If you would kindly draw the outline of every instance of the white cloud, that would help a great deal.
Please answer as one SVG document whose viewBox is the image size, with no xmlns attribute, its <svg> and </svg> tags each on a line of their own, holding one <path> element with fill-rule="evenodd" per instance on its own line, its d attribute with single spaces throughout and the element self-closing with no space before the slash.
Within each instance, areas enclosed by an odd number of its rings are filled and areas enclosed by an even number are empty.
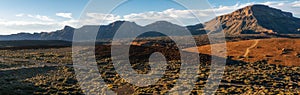
<svg viewBox="0 0 300 95">
<path fill-rule="evenodd" d="M 17 14 L 16 17 L 23 17 L 25 15 L 23 14 Z"/>
<path fill-rule="evenodd" d="M 28 15 L 24 14 L 18 14 L 14 16 L 19 17 L 27 17 L 32 18 L 43 21 L 53 21 L 55 20 L 47 16 L 40 15 L 36 15 L 26 14 Z"/>
<path fill-rule="evenodd" d="M 255 3 L 251 3 L 241 4 L 237 3 L 237 4 L 230 6 L 221 6 L 215 7 L 211 9 L 192 10 L 185 10 L 169 9 L 159 12 L 149 11 L 151 12 L 138 13 L 134 13 L 123 16 L 123 18 L 122 19 L 135 22 L 142 25 L 146 25 L 155 22 L 155 21 L 164 20 L 180 25 L 188 25 L 202 23 L 210 20 L 218 16 L 230 13 L 236 10 L 244 7 L 250 5 L 254 4 Z"/>
<path fill-rule="evenodd" d="M 1 21 L 0 22 L 0 28 L 2 31 L 1 30 L 1 35 L 14 34 L 21 32 L 26 32 L 30 33 L 39 32 L 49 32 L 63 27 L 57 23 L 53 22 L 36 21 L 11 21 L 3 20 Z"/>
<path fill-rule="evenodd" d="M 300 1 L 296 1 L 292 3 L 292 6 L 295 7 L 300 7 Z"/>
<path fill-rule="evenodd" d="M 183 18 L 195 18 L 193 17 L 191 12 L 192 12 L 196 13 L 194 14 L 200 17 L 207 16 L 208 16 L 208 15 L 198 10 L 181 10 L 171 9 L 167 9 L 167 10 L 160 12 L 152 12 L 154 11 L 142 13 L 137 14 L 135 13 L 127 15 L 124 16 L 124 19 L 163 19 L 163 18 L 167 19 L 176 18 L 174 19 Z"/>
<path fill-rule="evenodd" d="M 21 32 L 33 33 L 36 32 L 50 32 L 59 29 L 63 28 L 64 25 L 61 24 L 61 22 L 51 18 L 47 16 L 38 15 L 24 14 L 17 14 L 16 17 L 20 17 L 19 18 L 13 19 L 6 19 L 0 20 L 0 30 L 2 30 L 0 33 L 0 35 L 15 34 Z"/>
<path fill-rule="evenodd" d="M 72 17 L 72 13 L 56 13 L 56 16 L 63 17 L 63 18 L 67 18 L 71 19 Z"/>
<path fill-rule="evenodd" d="M 183 25 L 187 25 L 194 24 L 207 21 L 211 19 L 216 16 L 213 10 L 212 9 L 194 10 L 180 10 L 172 9 L 168 9 L 161 12 L 151 12 L 139 13 L 135 13 L 123 16 L 124 21 L 125 20 L 134 21 L 138 23 L 139 24 L 145 25 L 151 23 L 152 23 L 155 21 L 163 20 L 171 22 L 176 24 Z"/>
<path fill-rule="evenodd" d="M 47 16 L 35 15 L 37 16 L 34 16 L 32 17 L 43 21 L 54 21 L 54 19 L 52 19 Z"/>
<path fill-rule="evenodd" d="M 291 12 L 295 15 L 293 16 L 300 17 L 300 11 L 299 13 L 300 7 L 300 1 L 289 2 L 287 1 L 275 1 L 271 2 L 264 2 L 259 4 L 264 4 L 269 6 L 272 7 L 280 9 L 284 11 Z"/>
<path fill-rule="evenodd" d="M 237 3 L 237 4 L 230 6 L 222 6 L 216 7 L 212 9 L 207 9 L 204 11 L 210 12 L 208 11 L 213 12 L 218 16 L 230 13 L 238 9 L 248 6 L 253 4 L 254 3 L 249 3 L 241 4 Z"/>
<path fill-rule="evenodd" d="M 98 13 L 87 13 L 86 16 L 92 18 L 90 19 L 103 20 L 105 19 L 106 20 L 116 20 L 121 19 L 121 16 L 112 14 L 108 14 Z"/>
<path fill-rule="evenodd" d="M 101 25 L 111 23 L 115 21 L 123 19 L 120 17 L 122 16 L 111 14 L 95 13 L 86 13 L 86 18 L 82 19 L 79 21 L 77 22 L 80 22 L 81 25 Z"/>
<path fill-rule="evenodd" d="M 2 21 L 1 20 L 0 25 L 5 26 L 18 26 L 33 25 L 37 24 L 44 25 L 49 25 L 54 23 L 49 23 L 34 21 Z"/>
</svg>

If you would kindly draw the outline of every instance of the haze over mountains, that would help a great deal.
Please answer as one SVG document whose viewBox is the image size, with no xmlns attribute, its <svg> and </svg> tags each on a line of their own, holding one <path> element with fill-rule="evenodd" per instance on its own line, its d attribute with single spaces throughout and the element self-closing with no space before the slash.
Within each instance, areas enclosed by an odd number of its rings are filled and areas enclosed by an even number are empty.
<svg viewBox="0 0 300 95">
<path fill-rule="evenodd" d="M 222 28 L 224 33 L 229 35 L 252 34 L 300 34 L 300 19 L 295 17 L 294 18 L 292 13 L 282 11 L 278 9 L 273 8 L 263 5 L 251 5 L 233 12 L 233 13 L 228 14 L 217 17 L 214 19 L 203 24 L 200 24 L 188 26 L 181 26 L 170 23 L 165 21 L 161 21 L 153 23 L 149 25 L 143 26 L 138 25 L 134 22 L 122 21 L 117 21 L 112 23 L 108 25 L 103 25 L 99 26 L 95 25 L 87 25 L 77 29 L 69 26 L 65 26 L 64 29 L 48 33 L 45 32 L 41 33 L 37 33 L 31 34 L 27 33 L 23 33 L 8 35 L 4 35 L 0 36 L 0 40 L 57 40 L 72 41 L 74 32 L 75 30 L 84 31 L 88 33 L 91 30 L 96 28 L 96 29 L 100 28 L 98 32 L 97 39 L 111 39 L 115 34 L 120 27 L 125 23 L 131 25 L 132 30 L 140 28 L 143 29 L 150 28 L 154 28 L 159 26 L 163 26 L 174 29 L 174 31 L 181 31 L 186 28 L 194 35 L 199 35 L 209 33 L 209 34 L 214 33 L 220 32 Z M 149 33 L 145 33 L 142 37 L 150 37 L 163 36 L 165 35 L 158 34 L 153 31 L 149 31 Z"/>
</svg>

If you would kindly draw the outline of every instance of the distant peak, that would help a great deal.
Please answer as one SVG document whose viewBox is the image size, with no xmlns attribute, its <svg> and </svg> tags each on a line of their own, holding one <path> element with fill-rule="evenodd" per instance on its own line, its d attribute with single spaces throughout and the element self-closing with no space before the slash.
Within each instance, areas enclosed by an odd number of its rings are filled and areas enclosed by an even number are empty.
<svg viewBox="0 0 300 95">
<path fill-rule="evenodd" d="M 64 28 L 64 29 L 69 28 L 73 28 L 73 27 L 66 25 Z"/>
<path fill-rule="evenodd" d="M 216 22 L 220 22 L 222 26 L 219 26 L 224 29 L 223 30 L 225 33 L 234 35 L 237 34 L 251 34 L 268 33 L 272 34 L 281 33 L 285 34 L 289 33 L 294 34 L 298 27 L 300 27 L 298 23 L 299 23 L 300 20 L 294 17 L 292 13 L 283 11 L 279 9 L 260 4 L 256 4 L 254 5 L 250 5 L 240 9 L 228 14 L 220 16 L 213 20 L 206 23 L 205 24 L 205 29 L 212 31 L 218 31 L 219 27 L 215 27 L 214 26 Z"/>
<path fill-rule="evenodd" d="M 125 21 L 120 20 L 113 22 L 108 25 L 117 24 L 122 24 L 126 22 L 127 23 L 134 23 L 136 22 Z"/>
<path fill-rule="evenodd" d="M 172 25 L 176 25 L 172 23 L 167 21 L 156 21 L 156 22 L 146 25 L 147 26 L 154 26 L 152 25 L 156 26 L 158 25 L 161 26 Z"/>
<path fill-rule="evenodd" d="M 236 10 L 238 11 L 242 11 L 242 10 L 246 11 L 251 10 L 254 8 L 260 8 L 264 9 L 268 9 L 272 8 L 266 5 L 260 4 L 252 4 L 254 5 L 249 5 L 240 9 Z"/>
<path fill-rule="evenodd" d="M 76 29 L 70 26 L 66 25 L 64 28 L 64 30 L 71 30 Z"/>
<path fill-rule="evenodd" d="M 126 21 L 116 21 L 109 24 L 109 26 L 113 27 L 118 26 L 116 27 L 120 26 L 125 23 L 134 25 L 138 25 L 134 22 Z"/>
<path fill-rule="evenodd" d="M 171 22 L 165 21 L 157 21 L 153 23 L 151 24 L 173 24 Z"/>
<path fill-rule="evenodd" d="M 121 20 L 113 22 L 110 24 L 122 23 L 127 22 L 125 21 L 119 21 Z"/>
<path fill-rule="evenodd" d="M 275 9 L 273 8 L 272 8 L 266 5 L 260 4 L 252 4 L 254 5 L 250 5 L 243 8 L 237 10 L 236 12 L 243 12 L 256 11 L 254 10 L 252 9 L 259 9 L 263 10 L 270 9 Z"/>
<path fill-rule="evenodd" d="M 284 17 L 293 17 L 293 14 L 289 12 L 285 12 L 279 9 L 273 8 L 266 5 L 260 4 L 253 4 L 255 5 L 250 5 L 243 8 L 237 10 L 232 13 L 224 15 L 222 16 L 231 16 L 235 15 L 246 16 L 251 16 L 255 15 L 253 16 L 267 17 L 271 16 Z"/>
<path fill-rule="evenodd" d="M 269 7 L 269 6 L 261 4 L 254 4 L 252 5 L 247 6 L 249 7 Z"/>
</svg>

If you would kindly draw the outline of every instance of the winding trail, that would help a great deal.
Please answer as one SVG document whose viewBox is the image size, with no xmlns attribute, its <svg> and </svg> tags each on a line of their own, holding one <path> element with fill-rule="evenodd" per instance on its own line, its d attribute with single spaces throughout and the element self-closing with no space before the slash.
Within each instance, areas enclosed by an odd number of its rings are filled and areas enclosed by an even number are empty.
<svg viewBox="0 0 300 95">
<path fill-rule="evenodd" d="M 255 43 L 246 49 L 246 51 L 244 55 L 242 56 L 247 57 L 250 51 L 250 49 L 254 48 L 254 47 L 258 45 L 256 44 L 258 44 L 260 40 L 255 40 Z"/>
</svg>

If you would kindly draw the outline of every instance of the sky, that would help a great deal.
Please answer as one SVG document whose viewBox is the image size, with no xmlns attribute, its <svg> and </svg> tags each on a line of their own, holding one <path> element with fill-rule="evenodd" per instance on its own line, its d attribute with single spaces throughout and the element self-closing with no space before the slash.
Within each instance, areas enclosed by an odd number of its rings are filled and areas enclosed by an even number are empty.
<svg viewBox="0 0 300 95">
<path fill-rule="evenodd" d="M 1 14 L 0 15 L 0 35 L 6 35 L 20 33 L 30 33 L 49 32 L 61 29 L 66 25 L 78 28 L 84 25 L 103 25 L 111 23 L 118 20 L 123 20 L 135 22 L 140 25 L 145 25 L 162 20 L 168 21 L 182 26 L 202 23 L 210 20 L 217 16 L 226 14 L 243 7 L 254 4 L 263 4 L 293 13 L 295 17 L 300 17 L 300 0 L 209 0 L 206 2 L 193 2 L 196 1 L 202 1 L 200 0 L 196 0 L 184 3 L 176 2 L 172 0 L 130 0 L 113 5 L 116 1 L 124 1 L 122 0 L 50 0 L 1 0 L 0 7 Z M 186 5 L 194 5 L 194 7 L 184 6 Z"/>
</svg>

